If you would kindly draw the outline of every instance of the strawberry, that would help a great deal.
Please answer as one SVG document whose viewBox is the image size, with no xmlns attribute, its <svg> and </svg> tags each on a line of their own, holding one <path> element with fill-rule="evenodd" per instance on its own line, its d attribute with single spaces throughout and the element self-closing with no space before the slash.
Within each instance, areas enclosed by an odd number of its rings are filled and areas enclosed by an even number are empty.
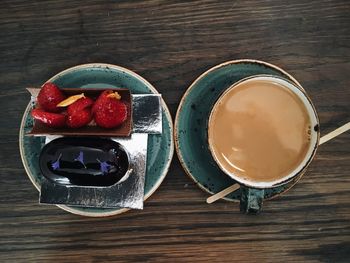
<svg viewBox="0 0 350 263">
<path fill-rule="evenodd" d="M 68 115 L 73 115 L 75 113 L 80 111 L 93 105 L 93 103 L 94 103 L 92 99 L 87 97 L 85 97 L 76 101 L 70 105 L 69 105 L 67 109 Z"/>
<path fill-rule="evenodd" d="M 39 121 L 47 125 L 47 126 L 57 128 L 62 127 L 66 124 L 65 123 L 66 116 L 62 114 L 46 112 L 40 109 L 34 109 L 31 111 L 31 115 L 34 119 Z"/>
<path fill-rule="evenodd" d="M 106 97 L 114 92 L 111 90 L 106 90 L 102 92 L 95 102 L 92 108 L 92 113 L 94 114 L 95 111 L 102 106 L 103 106 L 103 105 L 107 100 L 108 102 L 108 97 Z"/>
<path fill-rule="evenodd" d="M 96 101 L 92 109 L 95 121 L 98 126 L 105 128 L 113 128 L 118 126 L 122 124 L 127 118 L 127 108 L 125 104 L 120 100 L 120 95 L 109 90 L 102 93 Z"/>
<path fill-rule="evenodd" d="M 67 126 L 71 127 L 72 128 L 78 128 L 82 127 L 86 125 L 91 121 L 92 117 L 90 109 L 93 103 L 93 100 L 87 97 L 83 97 L 68 106 L 67 111 L 68 115 L 67 120 Z"/>
<path fill-rule="evenodd" d="M 37 101 L 41 108 L 46 111 L 51 112 L 61 112 L 59 111 L 63 110 L 56 105 L 66 98 L 65 97 L 64 95 L 55 84 L 51 83 L 45 83 L 42 87 L 37 97 Z"/>
<path fill-rule="evenodd" d="M 78 111 L 72 111 L 72 114 L 69 114 L 67 118 L 67 122 L 66 123 L 68 127 L 74 128 L 78 128 L 82 127 L 86 125 L 91 121 L 92 117 L 90 110 L 91 109 L 86 108 Z"/>
</svg>

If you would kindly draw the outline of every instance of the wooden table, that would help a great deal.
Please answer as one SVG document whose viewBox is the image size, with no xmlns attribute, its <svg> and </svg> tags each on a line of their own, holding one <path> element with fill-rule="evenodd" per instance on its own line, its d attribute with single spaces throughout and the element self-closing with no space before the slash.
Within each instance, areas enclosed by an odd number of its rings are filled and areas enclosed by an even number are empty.
<svg viewBox="0 0 350 263">
<path fill-rule="evenodd" d="M 29 85 L 40 85 L 51 76 L 62 70 L 75 65 L 92 62 L 102 62 L 120 65 L 135 71 L 151 82 L 162 94 L 169 106 L 173 117 L 182 95 L 194 79 L 204 71 L 221 62 L 241 58 L 252 58 L 274 63 L 294 75 L 304 86 L 316 105 L 321 123 L 321 133 L 325 134 L 350 120 L 350 1 L 305 1 L 117 1 L 46 1 L 3 0 L 0 9 L 0 109 L 1 115 L 0 140 L 0 262 L 56 261 L 99 262 L 107 261 L 120 262 L 230 262 L 237 260 L 244 262 L 289 262 L 293 261 L 322 262 L 350 262 L 350 133 L 344 134 L 321 147 L 306 176 L 290 191 L 278 199 L 265 203 L 264 212 L 256 217 L 239 214 L 238 204 L 221 201 L 211 205 L 204 203 L 207 196 L 186 175 L 175 156 L 167 177 L 159 189 L 146 203 L 144 211 L 132 211 L 119 216 L 101 219 L 76 216 L 52 206 L 38 205 L 38 193 L 26 175 L 21 162 L 18 146 L 18 135 L 21 116 L 29 100 L 25 87 Z"/>
</svg>

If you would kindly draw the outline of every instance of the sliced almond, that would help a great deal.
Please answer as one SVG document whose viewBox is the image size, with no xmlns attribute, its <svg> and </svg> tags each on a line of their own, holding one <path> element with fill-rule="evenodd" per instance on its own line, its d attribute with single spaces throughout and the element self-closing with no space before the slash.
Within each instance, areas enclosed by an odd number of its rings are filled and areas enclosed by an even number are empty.
<svg viewBox="0 0 350 263">
<path fill-rule="evenodd" d="M 64 107 L 68 106 L 72 104 L 78 100 L 82 98 L 86 98 L 85 97 L 84 93 L 80 93 L 82 94 L 74 95 L 73 95 L 62 101 L 58 104 L 57 103 L 57 107 Z"/>
<path fill-rule="evenodd" d="M 117 92 L 113 92 L 115 93 L 112 93 L 106 96 L 109 98 L 116 98 L 118 100 L 122 99 L 121 98 L 120 94 Z"/>
</svg>

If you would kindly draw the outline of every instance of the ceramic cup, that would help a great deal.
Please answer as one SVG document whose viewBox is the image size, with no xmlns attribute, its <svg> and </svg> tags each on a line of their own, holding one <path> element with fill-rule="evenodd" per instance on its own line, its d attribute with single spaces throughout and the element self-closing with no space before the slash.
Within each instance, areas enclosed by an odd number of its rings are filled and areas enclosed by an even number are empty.
<svg viewBox="0 0 350 263">
<path fill-rule="evenodd" d="M 221 170 L 241 185 L 240 211 L 247 213 L 257 213 L 261 211 L 264 195 L 264 189 L 277 187 L 286 184 L 291 181 L 296 177 L 301 176 L 305 171 L 315 155 L 318 145 L 320 134 L 318 117 L 314 106 L 303 88 L 290 81 L 280 77 L 269 75 L 256 75 L 243 79 L 229 87 L 218 99 L 214 105 L 210 114 L 208 124 L 208 143 L 210 151 L 214 159 Z M 264 182 L 250 180 L 239 176 L 228 171 L 218 157 L 213 148 L 214 143 L 212 134 L 213 118 L 214 113 L 218 110 L 218 106 L 222 103 L 223 99 L 229 91 L 241 84 L 246 84 L 251 81 L 256 81 L 256 80 L 272 82 L 286 88 L 297 96 L 302 101 L 310 120 L 309 138 L 310 142 L 304 158 L 302 160 L 290 173 L 273 181 Z M 266 149 L 267 152 L 270 149 Z"/>
</svg>

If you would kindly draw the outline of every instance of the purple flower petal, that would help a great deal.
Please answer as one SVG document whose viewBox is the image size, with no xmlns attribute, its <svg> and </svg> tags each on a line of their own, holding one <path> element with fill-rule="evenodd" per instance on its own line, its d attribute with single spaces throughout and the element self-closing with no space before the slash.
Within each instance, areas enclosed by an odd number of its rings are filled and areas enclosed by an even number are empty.
<svg viewBox="0 0 350 263">
<path fill-rule="evenodd" d="M 57 160 L 51 164 L 52 169 L 55 170 L 59 169 L 60 167 L 60 159 L 62 155 L 63 154 L 60 154 Z"/>
<path fill-rule="evenodd" d="M 106 162 L 100 162 L 100 167 L 101 171 L 105 174 L 106 173 L 108 173 L 109 169 L 111 166 L 112 165 L 110 165 Z"/>
<path fill-rule="evenodd" d="M 82 151 L 80 151 L 78 157 L 74 159 L 74 161 L 78 161 L 86 168 L 85 164 L 84 163 L 84 156 Z"/>
</svg>

